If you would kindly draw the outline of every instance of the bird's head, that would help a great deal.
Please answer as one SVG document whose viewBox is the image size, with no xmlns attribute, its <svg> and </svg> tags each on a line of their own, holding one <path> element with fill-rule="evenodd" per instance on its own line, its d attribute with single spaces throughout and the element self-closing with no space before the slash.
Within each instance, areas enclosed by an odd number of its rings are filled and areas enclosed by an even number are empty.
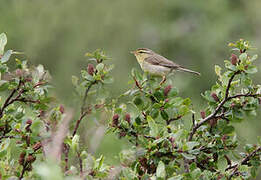
<svg viewBox="0 0 261 180">
<path fill-rule="evenodd" d="M 139 62 L 143 62 L 144 60 L 145 59 L 150 56 L 154 54 L 155 53 L 151 50 L 147 48 L 138 48 L 137 50 L 133 51 L 130 52 L 133 54 L 134 54 Z"/>
</svg>

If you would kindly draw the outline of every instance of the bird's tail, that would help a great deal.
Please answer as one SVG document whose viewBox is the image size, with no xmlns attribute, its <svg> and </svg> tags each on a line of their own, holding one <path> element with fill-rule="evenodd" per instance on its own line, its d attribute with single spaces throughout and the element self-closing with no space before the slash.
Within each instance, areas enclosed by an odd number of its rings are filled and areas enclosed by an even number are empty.
<svg viewBox="0 0 261 180">
<path fill-rule="evenodd" d="M 183 67 L 180 67 L 176 70 L 180 71 L 192 73 L 198 75 L 200 75 L 200 73 L 195 71 L 190 70 Z"/>
</svg>

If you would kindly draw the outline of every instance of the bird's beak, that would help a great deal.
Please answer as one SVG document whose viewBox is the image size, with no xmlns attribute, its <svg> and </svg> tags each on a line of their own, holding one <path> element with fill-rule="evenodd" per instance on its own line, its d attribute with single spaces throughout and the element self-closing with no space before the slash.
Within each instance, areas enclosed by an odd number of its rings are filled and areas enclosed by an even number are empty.
<svg viewBox="0 0 261 180">
<path fill-rule="evenodd" d="M 135 51 L 130 51 L 131 54 L 135 54 Z"/>
</svg>

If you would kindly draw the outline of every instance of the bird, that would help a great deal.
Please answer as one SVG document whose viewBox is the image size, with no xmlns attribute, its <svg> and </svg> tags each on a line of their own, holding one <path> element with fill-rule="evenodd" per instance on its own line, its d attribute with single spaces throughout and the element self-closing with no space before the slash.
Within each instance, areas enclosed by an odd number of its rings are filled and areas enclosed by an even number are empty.
<svg viewBox="0 0 261 180">
<path fill-rule="evenodd" d="M 133 54 L 134 54 L 140 66 L 143 71 L 155 76 L 160 76 L 162 77 L 162 81 L 160 83 L 161 86 L 166 80 L 166 76 L 170 73 L 174 71 L 178 71 L 187 72 L 197 75 L 200 75 L 200 73 L 186 68 L 178 64 L 177 64 L 170 60 L 162 56 L 147 48 L 138 48 L 137 50 L 133 51 L 130 52 Z"/>
</svg>

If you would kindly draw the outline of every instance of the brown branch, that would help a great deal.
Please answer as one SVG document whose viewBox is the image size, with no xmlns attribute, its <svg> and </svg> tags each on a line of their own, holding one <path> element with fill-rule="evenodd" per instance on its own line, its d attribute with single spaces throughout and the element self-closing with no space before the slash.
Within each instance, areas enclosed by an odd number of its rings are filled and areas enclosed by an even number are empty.
<svg viewBox="0 0 261 180">
<path fill-rule="evenodd" d="M 83 100 L 81 109 L 81 113 L 80 117 L 77 121 L 74 128 L 73 132 L 72 137 L 76 134 L 79 127 L 80 123 L 84 117 L 88 114 L 88 111 L 85 110 L 86 100 L 88 96 L 89 90 L 91 89 L 92 85 L 93 85 L 97 82 L 95 81 L 93 82 L 89 85 L 85 91 L 85 94 Z"/>
<path fill-rule="evenodd" d="M 80 176 L 82 176 L 83 172 L 83 168 L 82 159 L 80 155 L 80 152 L 77 152 L 77 156 L 79 161 L 80 172 Z"/>
<path fill-rule="evenodd" d="M 10 101 L 16 92 L 19 90 L 22 83 L 21 79 L 20 78 L 17 88 L 13 89 L 12 91 L 5 101 L 1 109 L 0 110 L 0 118 L 2 118 L 3 114 L 3 113 L 5 109 L 6 108 L 10 105 Z"/>
<path fill-rule="evenodd" d="M 21 174 L 20 175 L 19 180 L 23 179 L 24 174 L 26 170 L 28 163 L 29 162 L 24 162 Z"/>
<path fill-rule="evenodd" d="M 225 170 L 234 169 L 228 179 L 230 179 L 228 180 L 232 179 L 232 177 L 238 173 L 238 169 L 240 165 L 243 165 L 247 163 L 250 159 L 251 158 L 256 155 L 260 150 L 261 152 L 261 146 L 259 147 L 254 151 L 244 158 L 240 163 L 236 164 L 235 165 L 228 168 Z"/>
<path fill-rule="evenodd" d="M 230 100 L 235 98 L 246 97 L 260 97 L 261 95 L 261 94 L 248 94 L 250 93 L 244 94 L 238 94 L 233 96 L 229 96 L 229 90 L 231 86 L 231 84 L 235 76 L 241 72 L 242 71 L 237 71 L 230 77 L 226 90 L 224 99 L 220 102 L 214 112 L 213 112 L 208 116 L 202 120 L 198 123 L 197 123 L 193 126 L 189 136 L 189 141 L 191 141 L 193 137 L 193 136 L 197 130 L 197 129 L 210 120 L 216 118 L 218 113 L 222 108 L 224 104 Z"/>
<path fill-rule="evenodd" d="M 181 114 L 180 116 L 175 117 L 177 118 L 172 118 L 168 120 L 166 120 L 167 125 L 168 125 L 173 121 L 180 120 L 178 119 L 182 118 Z"/>
</svg>

